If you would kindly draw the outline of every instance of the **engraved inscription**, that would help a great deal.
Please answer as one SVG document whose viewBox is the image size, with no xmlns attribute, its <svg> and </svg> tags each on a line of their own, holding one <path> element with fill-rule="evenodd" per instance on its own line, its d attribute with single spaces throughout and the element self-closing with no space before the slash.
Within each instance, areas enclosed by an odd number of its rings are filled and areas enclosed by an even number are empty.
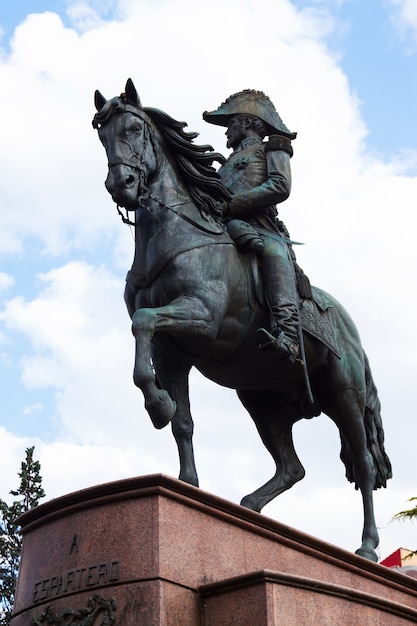
<svg viewBox="0 0 417 626">
<path fill-rule="evenodd" d="M 32 600 L 34 603 L 65 594 L 87 589 L 96 586 L 112 583 L 119 579 L 120 566 L 119 561 L 113 561 L 106 563 L 101 563 L 67 571 L 67 572 L 46 578 L 35 583 L 33 596 Z"/>
<path fill-rule="evenodd" d="M 78 537 L 75 533 L 70 547 L 70 551 L 69 553 L 71 554 L 75 552 L 79 552 Z"/>
<path fill-rule="evenodd" d="M 78 609 L 66 609 L 60 614 L 55 612 L 53 606 L 48 606 L 41 614 L 38 619 L 31 619 L 30 626 L 63 626 L 99 626 L 106 625 L 110 626 L 116 623 L 115 609 L 116 611 L 116 600 L 112 598 L 107 600 L 96 594 L 95 594 L 88 599 L 86 607 L 82 607 Z"/>
</svg>

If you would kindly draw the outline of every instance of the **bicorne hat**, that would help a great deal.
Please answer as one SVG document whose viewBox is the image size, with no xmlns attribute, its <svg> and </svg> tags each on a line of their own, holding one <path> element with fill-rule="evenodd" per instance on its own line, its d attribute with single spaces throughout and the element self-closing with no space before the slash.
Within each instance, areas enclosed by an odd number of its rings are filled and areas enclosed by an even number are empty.
<svg viewBox="0 0 417 626">
<path fill-rule="evenodd" d="M 262 120 L 267 125 L 267 135 L 279 134 L 292 140 L 296 138 L 297 133 L 291 132 L 283 122 L 270 99 L 270 98 L 260 91 L 247 89 L 232 95 L 228 98 L 214 111 L 203 113 L 203 119 L 209 123 L 222 126 L 227 127 L 231 118 L 236 115 L 243 114 L 255 116 Z"/>
</svg>

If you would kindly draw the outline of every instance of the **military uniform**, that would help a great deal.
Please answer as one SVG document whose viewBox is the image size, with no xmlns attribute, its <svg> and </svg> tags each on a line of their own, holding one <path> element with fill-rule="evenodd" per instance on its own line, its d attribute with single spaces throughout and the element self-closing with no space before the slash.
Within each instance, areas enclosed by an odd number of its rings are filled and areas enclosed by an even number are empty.
<svg viewBox="0 0 417 626">
<path fill-rule="evenodd" d="M 274 142 L 265 143 L 260 139 L 247 138 L 243 140 L 238 148 L 218 171 L 227 189 L 233 194 L 233 199 L 228 208 L 228 216 L 243 219 L 254 226 L 269 230 L 277 231 L 277 213 L 275 205 L 287 199 L 290 193 L 291 185 L 290 157 L 287 151 L 273 149 Z"/>
<path fill-rule="evenodd" d="M 219 171 L 224 184 L 233 195 L 232 199 L 225 207 L 225 219 L 230 233 L 237 243 L 252 245 L 258 252 L 261 262 L 261 270 L 264 280 L 266 294 L 274 321 L 272 334 L 261 328 L 266 340 L 262 347 L 275 347 L 282 356 L 289 356 L 293 362 L 299 354 L 300 333 L 295 274 L 286 241 L 278 227 L 276 204 L 287 200 L 291 190 L 291 176 L 290 159 L 292 155 L 291 140 L 297 136 L 287 129 L 267 96 L 260 91 L 246 90 L 228 98 L 216 111 L 203 113 L 203 118 L 210 123 L 227 126 L 232 118 L 241 114 L 257 117 L 263 121 L 269 134 L 269 141 L 264 142 L 260 136 L 244 137 Z"/>
</svg>

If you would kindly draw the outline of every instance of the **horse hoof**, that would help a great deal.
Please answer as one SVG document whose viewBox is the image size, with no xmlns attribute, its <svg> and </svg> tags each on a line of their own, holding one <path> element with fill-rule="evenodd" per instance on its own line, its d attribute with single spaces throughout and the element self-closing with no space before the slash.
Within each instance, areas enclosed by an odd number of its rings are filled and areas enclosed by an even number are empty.
<svg viewBox="0 0 417 626">
<path fill-rule="evenodd" d="M 262 507 L 258 505 L 260 504 L 250 495 L 246 496 L 241 500 L 240 505 L 244 507 L 254 511 L 260 513 Z"/>
<path fill-rule="evenodd" d="M 145 403 L 145 408 L 147 411 L 155 428 L 160 429 L 164 428 L 172 419 L 176 411 L 177 407 L 176 402 L 172 400 L 167 391 L 161 389 L 158 393 L 156 398 Z"/>
<path fill-rule="evenodd" d="M 199 483 L 197 475 L 193 473 L 189 474 L 181 472 L 180 473 L 178 478 L 182 481 L 198 488 L 199 487 Z"/>
<path fill-rule="evenodd" d="M 355 554 L 372 561 L 374 562 L 378 562 L 378 558 L 376 553 L 374 550 L 362 548 L 359 548 L 359 549 L 355 551 Z"/>
</svg>

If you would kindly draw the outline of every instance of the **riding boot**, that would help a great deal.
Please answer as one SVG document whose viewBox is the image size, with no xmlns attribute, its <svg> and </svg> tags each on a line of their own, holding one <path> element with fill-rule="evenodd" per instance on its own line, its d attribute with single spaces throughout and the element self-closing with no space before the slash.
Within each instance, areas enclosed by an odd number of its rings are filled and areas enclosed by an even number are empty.
<svg viewBox="0 0 417 626">
<path fill-rule="evenodd" d="M 274 348 L 282 358 L 289 358 L 291 362 L 296 362 L 300 350 L 299 327 L 299 315 L 294 270 L 289 259 L 279 256 L 263 257 L 261 270 L 264 281 L 267 299 L 274 323 L 270 332 L 263 328 L 257 329 L 266 341 L 259 346 L 263 349 Z"/>
</svg>

